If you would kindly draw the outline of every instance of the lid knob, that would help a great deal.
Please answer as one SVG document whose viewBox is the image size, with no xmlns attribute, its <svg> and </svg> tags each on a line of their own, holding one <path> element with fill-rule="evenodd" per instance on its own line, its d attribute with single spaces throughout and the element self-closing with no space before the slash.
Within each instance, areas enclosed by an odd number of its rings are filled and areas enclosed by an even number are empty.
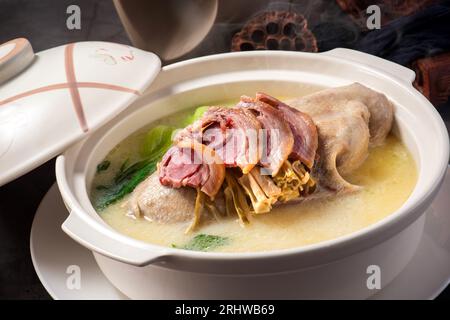
<svg viewBox="0 0 450 320">
<path fill-rule="evenodd" d="M 0 45 L 0 84 L 1 84 L 23 71 L 34 59 L 34 53 L 31 45 L 27 39 L 23 38 L 17 38 Z"/>
</svg>

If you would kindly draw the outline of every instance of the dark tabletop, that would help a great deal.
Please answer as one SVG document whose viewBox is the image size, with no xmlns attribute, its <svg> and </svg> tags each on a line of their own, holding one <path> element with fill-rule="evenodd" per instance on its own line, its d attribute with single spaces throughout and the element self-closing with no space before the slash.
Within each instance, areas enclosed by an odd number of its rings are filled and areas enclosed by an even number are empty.
<svg viewBox="0 0 450 320">
<path fill-rule="evenodd" d="M 39 1 L 27 0 L 0 0 L 0 43 L 19 37 L 26 37 L 32 44 L 35 52 L 63 44 L 77 41 L 90 40 L 100 40 L 130 44 L 111 1 L 105 0 L 81 0 L 75 1 L 57 0 L 43 0 Z M 41 200 L 55 180 L 54 165 L 56 161 L 52 159 L 31 172 L 0 188 L 0 298 L 7 299 L 49 299 L 50 297 L 41 284 L 34 270 L 31 260 L 29 246 L 29 237 L 34 214 Z M 82 13 L 81 18 L 82 26 L 81 30 L 70 31 L 66 27 L 66 9 L 69 5 L 75 3 L 81 7 Z M 450 125 L 450 104 L 437 107 L 449 129 Z M 450 299 L 450 288 L 448 288 L 440 295 L 438 299 Z"/>
</svg>

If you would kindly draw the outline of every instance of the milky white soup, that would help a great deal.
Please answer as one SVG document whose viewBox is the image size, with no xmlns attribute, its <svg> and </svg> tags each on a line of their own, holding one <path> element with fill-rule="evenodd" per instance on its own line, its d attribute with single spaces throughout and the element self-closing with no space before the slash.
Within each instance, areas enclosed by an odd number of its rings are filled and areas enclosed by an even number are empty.
<svg viewBox="0 0 450 320">
<path fill-rule="evenodd" d="M 350 175 L 345 177 L 350 182 L 364 187 L 362 191 L 337 197 L 306 201 L 298 204 L 286 204 L 274 207 L 271 212 L 252 216 L 249 224 L 244 228 L 238 223 L 236 216 L 222 218 L 220 222 L 212 219 L 203 219 L 197 231 L 190 234 L 184 234 L 191 221 L 181 223 L 165 224 L 149 221 L 144 218 L 134 218 L 127 215 L 126 203 L 129 195 L 117 202 L 97 211 L 106 223 L 119 232 L 136 239 L 158 245 L 182 247 L 191 241 L 195 235 L 204 234 L 224 237 L 226 242 L 209 250 L 217 252 L 243 252 L 271 250 L 298 247 L 336 238 L 354 232 L 370 225 L 384 218 L 396 210 L 407 200 L 415 185 L 417 177 L 417 172 L 413 158 L 407 149 L 399 139 L 391 134 L 382 146 L 371 149 L 368 158 L 362 166 Z M 105 158 L 111 163 L 108 169 L 97 174 L 94 178 L 92 185 L 91 199 L 94 204 L 101 193 L 94 187 L 109 183 L 124 162 L 134 163 L 139 160 L 139 150 L 143 135 L 153 126 L 165 124 L 177 127 L 184 127 L 183 119 L 193 112 L 192 109 L 159 120 L 148 127 L 130 136 L 114 148 Z"/>
</svg>

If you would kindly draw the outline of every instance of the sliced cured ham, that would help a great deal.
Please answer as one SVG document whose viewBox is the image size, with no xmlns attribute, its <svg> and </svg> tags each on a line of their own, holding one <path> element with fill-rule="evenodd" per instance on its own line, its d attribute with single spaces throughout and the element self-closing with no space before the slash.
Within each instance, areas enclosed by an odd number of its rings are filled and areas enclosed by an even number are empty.
<svg viewBox="0 0 450 320">
<path fill-rule="evenodd" d="M 291 153 L 294 145 L 294 138 L 288 123 L 283 118 L 278 110 L 265 103 L 246 96 L 243 96 L 236 107 L 245 108 L 254 113 L 258 121 L 260 122 L 262 129 L 258 137 L 261 156 L 259 164 L 266 169 L 269 169 L 264 173 L 274 176 L 278 173 L 281 167 Z"/>
<path fill-rule="evenodd" d="M 220 157 L 218 157 L 214 150 L 194 140 L 184 140 L 179 142 L 168 150 L 164 156 L 158 167 L 159 171 L 159 180 L 162 185 L 174 188 L 186 187 L 186 186 L 199 189 L 212 198 L 217 194 L 224 180 L 225 174 L 225 167 Z"/>
<path fill-rule="evenodd" d="M 261 125 L 252 112 L 243 108 L 231 108 L 211 107 L 205 113 L 201 119 L 181 131 L 175 138 L 178 142 L 187 138 L 197 140 L 215 151 L 217 155 L 221 158 L 227 167 L 240 167 L 243 173 L 247 173 L 260 161 L 260 153 L 258 147 L 258 134 L 261 128 Z"/>
<path fill-rule="evenodd" d="M 290 106 L 275 98 L 263 93 L 257 93 L 256 98 L 257 100 L 268 104 L 277 109 L 280 113 L 284 121 L 288 123 L 292 132 L 294 139 L 294 143 L 292 151 L 288 158 L 302 161 L 308 168 L 312 168 L 314 161 L 318 144 L 318 136 L 316 128 L 310 116 L 307 114 Z"/>
</svg>

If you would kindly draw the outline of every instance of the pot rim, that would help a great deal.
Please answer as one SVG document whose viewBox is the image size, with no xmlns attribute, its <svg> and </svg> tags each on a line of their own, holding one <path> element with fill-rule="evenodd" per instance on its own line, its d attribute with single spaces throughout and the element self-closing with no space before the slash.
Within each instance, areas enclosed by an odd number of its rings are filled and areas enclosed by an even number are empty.
<svg viewBox="0 0 450 320">
<path fill-rule="evenodd" d="M 158 252 L 162 258 L 175 256 L 201 260 L 229 261 L 236 260 L 274 259 L 291 256 L 315 254 L 333 249 L 340 252 L 339 256 L 333 257 L 336 259 L 343 256 L 345 251 L 352 254 L 392 237 L 400 228 L 404 228 L 417 219 L 425 210 L 433 198 L 443 179 L 447 169 L 449 154 L 449 146 L 448 133 L 442 119 L 437 111 L 426 98 L 421 95 L 409 82 L 402 81 L 399 77 L 373 66 L 352 60 L 348 61 L 338 57 L 321 54 L 298 52 L 260 51 L 258 52 L 238 52 L 217 54 L 195 58 L 179 62 L 163 67 L 163 71 L 169 71 L 198 63 L 227 59 L 233 59 L 243 57 L 263 57 L 267 55 L 285 57 L 309 55 L 317 55 L 321 58 L 350 66 L 366 69 L 383 77 L 394 83 L 399 87 L 420 100 L 420 103 L 427 106 L 429 119 L 433 122 L 440 134 L 439 138 L 442 151 L 440 159 L 434 159 L 435 163 L 434 170 L 435 177 L 429 189 L 417 195 L 416 199 L 407 206 L 403 205 L 386 217 L 357 231 L 331 239 L 312 244 L 292 248 L 253 252 L 202 252 L 166 247 L 134 239 L 123 234 L 91 218 L 83 209 L 71 191 L 66 177 L 65 162 L 69 150 L 83 144 L 85 140 L 74 146 L 57 158 L 56 167 L 57 182 L 62 196 L 72 211 L 89 223 L 99 232 L 106 232 L 111 236 L 129 245 L 139 247 L 154 252 Z M 373 57 L 367 54 L 358 53 L 358 54 Z M 368 239 L 372 239 L 371 243 L 366 243 Z M 91 247 L 91 250 L 98 251 Z M 376 58 L 382 61 L 386 60 Z"/>
</svg>

